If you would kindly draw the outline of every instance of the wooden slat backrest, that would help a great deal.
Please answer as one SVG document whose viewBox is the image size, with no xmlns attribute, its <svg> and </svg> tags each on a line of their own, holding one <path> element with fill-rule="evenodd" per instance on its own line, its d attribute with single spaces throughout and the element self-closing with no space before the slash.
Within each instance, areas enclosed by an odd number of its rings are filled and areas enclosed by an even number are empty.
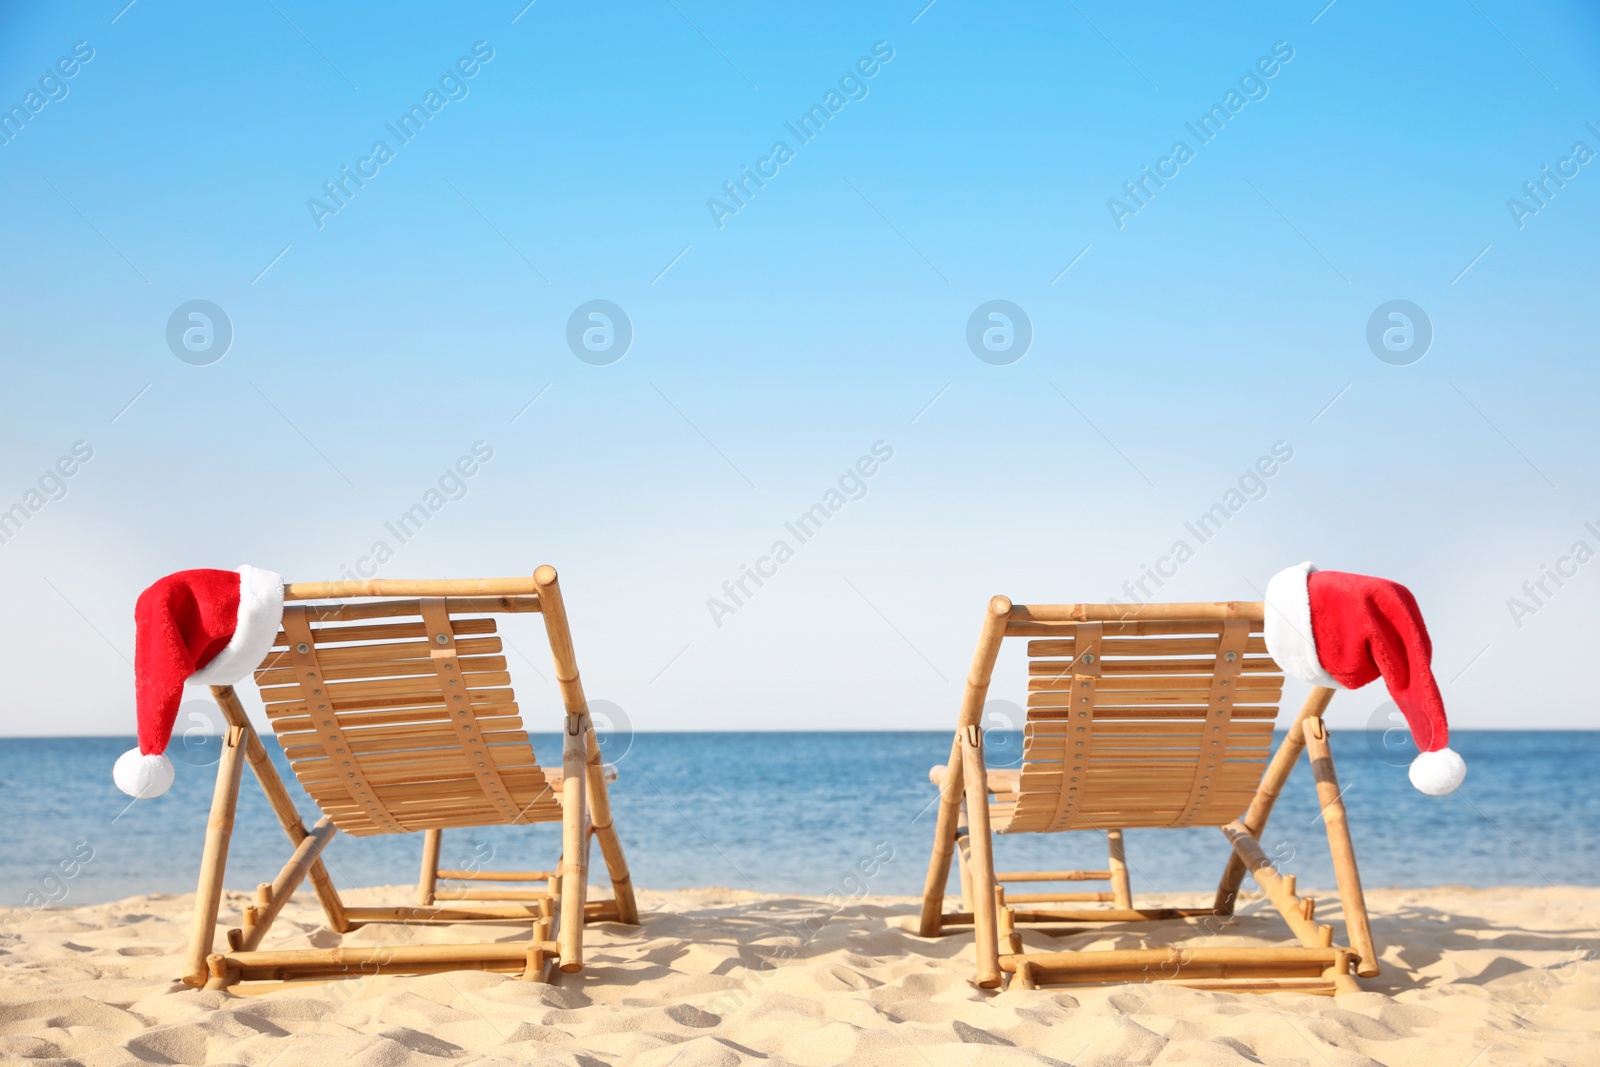
<svg viewBox="0 0 1600 1067">
<path fill-rule="evenodd" d="M 355 603 L 286 605 L 282 631 L 256 675 L 269 719 L 297 778 L 341 830 L 359 836 L 448 827 L 558 821 L 559 805 L 538 765 L 520 717 L 495 620 L 485 612 L 538 611 L 537 596 L 474 597 L 390 598 Z"/>
<path fill-rule="evenodd" d="M 1166 618 L 1119 621 L 1102 611 L 1102 621 L 1026 623 L 1028 634 L 1047 635 L 1028 642 L 1029 693 L 1022 762 L 1015 793 L 998 797 L 996 830 L 1009 832 L 1146 827 L 1222 826 L 1244 812 L 1265 770 L 1284 677 L 1266 651 L 1261 618 Z"/>
</svg>

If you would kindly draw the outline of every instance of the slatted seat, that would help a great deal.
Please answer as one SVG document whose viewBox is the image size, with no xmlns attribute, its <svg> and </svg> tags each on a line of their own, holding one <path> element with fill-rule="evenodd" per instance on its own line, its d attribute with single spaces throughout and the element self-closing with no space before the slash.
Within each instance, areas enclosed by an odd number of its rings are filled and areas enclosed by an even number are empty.
<svg viewBox="0 0 1600 1067">
<path fill-rule="evenodd" d="M 1149 961 L 1114 953 L 1037 954 L 1024 958 L 1016 924 L 1173 919 L 1229 915 L 1246 868 L 1265 888 L 1310 955 L 1228 960 L 1224 949 L 1203 950 L 1206 966 L 1231 967 L 1238 988 L 1348 991 L 1355 987 L 1349 969 L 1375 975 L 1376 962 L 1321 715 L 1333 691 L 1315 689 L 1283 745 L 1273 750 L 1273 729 L 1283 691 L 1283 673 L 1267 653 L 1260 603 L 1021 606 L 997 596 L 992 602 L 969 679 L 950 761 L 929 771 L 943 795 L 923 907 L 921 932 L 932 937 L 950 926 L 973 925 L 979 944 L 979 984 L 999 986 L 1004 973 L 1022 974 L 1025 983 L 1149 977 Z M 1313 923 L 1310 902 L 1297 896 L 1292 878 L 1278 878 L 1256 840 L 1294 760 L 1310 744 L 1353 949 L 1334 949 L 1330 929 Z M 1183 827 L 1221 827 L 1236 850 L 1212 908 L 1135 909 L 1124 854 L 1124 829 Z M 995 772 L 984 767 L 979 721 L 1001 643 L 1005 637 L 1027 637 L 1027 709 L 1020 768 Z M 990 834 L 1102 831 L 1110 849 L 1107 870 L 994 873 Z M 1111 893 L 1057 891 L 1008 895 L 1005 882 L 1076 882 L 1110 881 Z M 942 894 L 953 856 L 959 860 L 964 911 L 944 914 Z M 1100 909 L 1037 908 L 1068 901 L 1110 904 Z M 1218 976 L 1199 972 L 1193 956 L 1190 977 L 1217 989 Z M 998 952 L 1002 935 L 1011 951 Z"/>
<path fill-rule="evenodd" d="M 537 761 L 519 712 L 494 618 L 452 614 L 443 598 L 394 602 L 394 621 L 345 623 L 336 609 L 290 605 L 274 648 L 255 675 L 269 718 L 300 783 L 341 830 L 356 836 L 454 827 L 559 821 L 561 807 Z M 535 597 L 509 606 L 536 609 Z"/>
<path fill-rule="evenodd" d="M 1267 655 L 1259 619 L 1210 622 L 1095 622 L 1064 625 L 1061 637 L 1029 641 L 1027 716 L 1020 779 L 1014 804 L 991 813 L 995 832 L 1224 825 L 1245 809 L 1258 784 L 1269 753 L 1284 678 Z"/>
<path fill-rule="evenodd" d="M 603 765 L 575 661 L 565 609 L 554 568 L 540 567 L 531 579 L 309 583 L 286 585 L 282 629 L 255 675 L 268 718 L 296 778 L 325 815 L 308 831 L 230 686 L 211 690 L 231 727 L 223 751 L 185 982 L 220 989 L 244 982 L 436 971 L 456 967 L 515 971 L 545 981 L 553 963 L 566 973 L 582 969 L 582 924 L 597 920 L 639 921 L 630 878 L 612 819 L 607 785 L 616 771 Z M 374 922 L 427 923 L 522 920 L 534 936 L 524 943 L 384 947 L 358 967 L 345 949 L 258 950 L 263 936 L 296 887 L 308 876 L 335 932 Z M 275 883 L 261 886 L 240 927 L 228 932 L 229 952 L 212 953 L 228 841 L 243 761 L 249 762 L 297 850 Z M 337 830 L 357 836 L 423 832 L 422 873 L 415 905 L 346 907 L 319 858 Z M 560 767 L 539 767 L 509 675 L 496 615 L 538 612 L 544 624 L 566 713 Z M 447 828 L 561 822 L 562 855 L 552 871 L 440 870 L 441 833 Z M 587 901 L 590 837 L 599 842 L 614 892 L 610 901 Z M 501 883 L 548 883 L 540 889 L 504 888 Z M 466 882 L 466 887 L 439 887 L 439 879 Z"/>
</svg>

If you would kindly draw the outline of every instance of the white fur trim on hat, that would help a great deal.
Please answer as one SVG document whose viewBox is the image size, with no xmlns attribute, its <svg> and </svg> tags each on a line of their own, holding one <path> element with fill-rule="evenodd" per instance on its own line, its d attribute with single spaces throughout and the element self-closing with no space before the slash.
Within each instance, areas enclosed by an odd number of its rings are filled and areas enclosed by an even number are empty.
<svg viewBox="0 0 1600 1067">
<path fill-rule="evenodd" d="M 1264 635 L 1270 655 L 1288 675 L 1317 686 L 1338 689 L 1344 688 L 1322 667 L 1317 652 L 1311 618 L 1308 584 L 1309 575 L 1318 569 L 1312 562 L 1306 562 L 1280 571 L 1269 580 L 1265 595 Z"/>
<path fill-rule="evenodd" d="M 241 579 L 240 598 L 236 628 L 228 645 L 200 670 L 187 679 L 191 684 L 231 685 L 248 677 L 261 663 L 271 648 L 282 620 L 284 598 L 283 579 L 280 574 L 243 564 L 238 570 Z"/>
<path fill-rule="evenodd" d="M 1422 752 L 1412 761 L 1409 770 L 1409 777 L 1413 785 L 1420 791 L 1431 796 L 1442 796 L 1452 792 L 1461 785 L 1466 774 L 1466 766 L 1461 756 L 1453 750 L 1447 747 L 1436 751 Z"/>
<path fill-rule="evenodd" d="M 169 758 L 163 754 L 144 756 L 136 746 L 118 758 L 113 769 L 113 781 L 122 792 L 137 799 L 151 799 L 165 793 L 175 781 L 175 770 Z"/>
</svg>

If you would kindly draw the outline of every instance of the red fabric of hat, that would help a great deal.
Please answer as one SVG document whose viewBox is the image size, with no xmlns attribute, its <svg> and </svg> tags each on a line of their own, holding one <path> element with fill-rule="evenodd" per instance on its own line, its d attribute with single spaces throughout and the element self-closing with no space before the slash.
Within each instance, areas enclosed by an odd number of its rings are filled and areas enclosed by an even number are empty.
<svg viewBox="0 0 1600 1067">
<path fill-rule="evenodd" d="M 1388 579 L 1319 569 L 1309 562 L 1281 571 L 1267 583 L 1265 633 L 1269 653 L 1287 673 L 1310 683 L 1331 688 L 1357 689 L 1381 677 L 1406 718 L 1419 752 L 1410 769 L 1410 779 L 1419 790 L 1434 796 L 1452 792 L 1465 777 L 1465 762 L 1448 746 L 1449 732 L 1443 700 L 1431 668 L 1432 646 L 1422 614 L 1410 590 Z"/>
<path fill-rule="evenodd" d="M 135 686 L 139 745 L 119 758 L 113 771 L 113 779 L 123 792 L 141 799 L 160 795 L 170 787 L 175 774 L 166 754 L 186 683 L 230 685 L 248 676 L 269 651 L 282 618 L 283 586 L 281 575 L 245 565 L 236 571 L 201 569 L 179 572 L 160 579 L 141 594 L 135 608 Z"/>
</svg>

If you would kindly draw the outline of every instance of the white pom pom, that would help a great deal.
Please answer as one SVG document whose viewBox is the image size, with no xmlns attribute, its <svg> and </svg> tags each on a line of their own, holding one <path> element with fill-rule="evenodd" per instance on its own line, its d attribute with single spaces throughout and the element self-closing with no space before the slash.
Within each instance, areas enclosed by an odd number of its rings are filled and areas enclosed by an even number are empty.
<svg viewBox="0 0 1600 1067">
<path fill-rule="evenodd" d="M 1409 776 L 1412 783 L 1419 791 L 1431 796 L 1442 796 L 1453 792 L 1464 780 L 1467 769 L 1462 758 L 1453 750 L 1447 747 L 1441 750 L 1420 753 L 1413 761 L 1409 769 Z"/>
<path fill-rule="evenodd" d="M 117 759 L 113 769 L 113 779 L 118 788 L 127 795 L 140 799 L 150 799 L 161 795 L 167 791 L 174 782 L 175 772 L 172 763 L 165 754 L 153 755 L 143 755 L 138 748 L 132 748 Z"/>
</svg>

